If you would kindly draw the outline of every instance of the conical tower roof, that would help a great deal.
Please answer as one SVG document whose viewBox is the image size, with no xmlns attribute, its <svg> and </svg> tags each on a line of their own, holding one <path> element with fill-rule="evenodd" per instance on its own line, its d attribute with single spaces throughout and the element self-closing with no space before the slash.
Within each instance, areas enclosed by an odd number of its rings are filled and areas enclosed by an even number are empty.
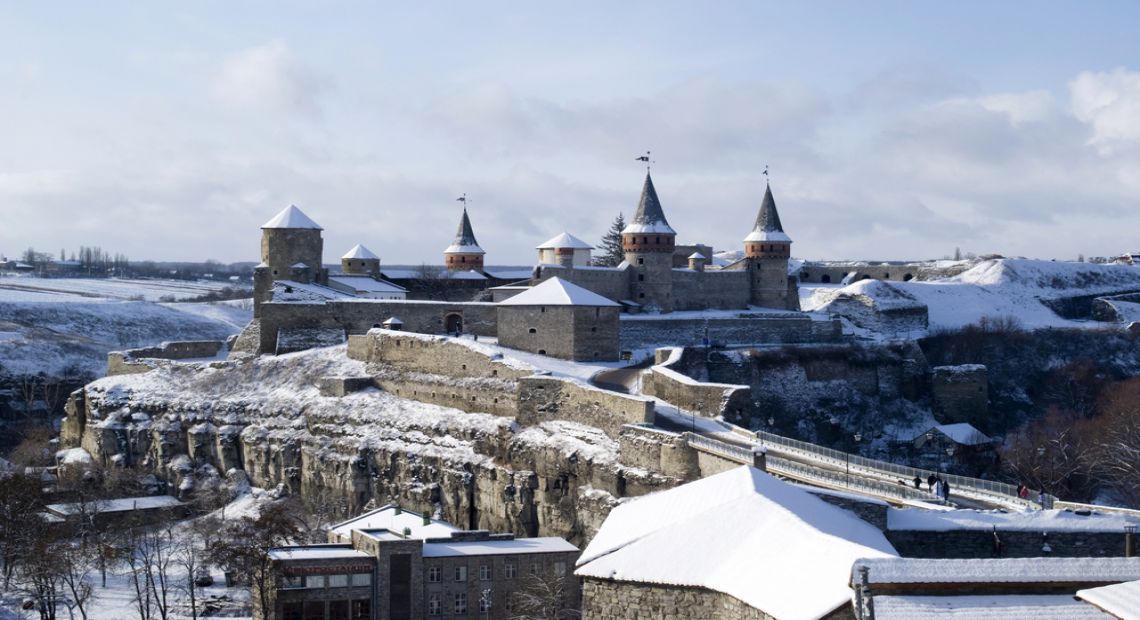
<svg viewBox="0 0 1140 620">
<path fill-rule="evenodd" d="M 357 244 L 347 253 L 340 258 L 345 259 L 372 259 L 379 260 L 379 256 L 372 252 L 367 248 L 361 244 Z"/>
<path fill-rule="evenodd" d="M 769 185 L 766 189 L 752 232 L 746 237 L 745 241 L 779 241 L 790 243 L 791 239 L 783 230 L 774 199 Z"/>
<path fill-rule="evenodd" d="M 675 230 L 671 228 L 666 219 L 649 172 L 647 172 L 643 189 L 636 212 L 630 222 L 621 233 L 625 234 L 634 233 L 676 234 Z"/>
<path fill-rule="evenodd" d="M 290 205 L 260 227 L 266 229 L 312 229 L 321 230 L 321 227 L 317 224 L 294 205 Z"/>
<path fill-rule="evenodd" d="M 461 220 L 453 242 L 443 253 L 485 254 L 475 238 L 466 208 L 464 208 Z"/>
</svg>

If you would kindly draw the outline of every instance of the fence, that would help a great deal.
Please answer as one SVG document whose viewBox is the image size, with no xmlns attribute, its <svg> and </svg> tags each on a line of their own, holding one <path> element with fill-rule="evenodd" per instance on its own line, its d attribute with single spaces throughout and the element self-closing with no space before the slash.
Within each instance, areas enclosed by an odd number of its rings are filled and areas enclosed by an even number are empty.
<svg viewBox="0 0 1140 620">
<path fill-rule="evenodd" d="M 752 466 L 755 461 L 752 450 L 693 433 L 687 432 L 682 434 L 693 448 L 739 463 Z"/>
<path fill-rule="evenodd" d="M 1032 502 L 1017 497 L 1017 487 L 1006 483 L 938 472 L 872 459 L 761 431 L 753 432 L 737 427 L 731 427 L 735 434 L 751 438 L 769 450 L 808 458 L 836 466 L 842 466 L 861 476 L 876 476 L 897 484 L 900 480 L 907 484 L 916 477 L 924 481 L 931 475 L 939 476 L 949 484 L 954 493 L 963 496 L 972 496 L 1006 505 L 1021 507 L 1034 506 Z M 1044 495 L 1045 507 L 1052 507 L 1057 499 L 1050 495 Z"/>
<path fill-rule="evenodd" d="M 814 467 L 810 465 L 770 455 L 765 460 L 769 472 L 809 482 L 823 483 L 833 487 L 840 487 L 875 496 L 934 503 L 941 503 L 941 499 L 928 491 L 923 491 L 904 484 L 892 483 L 859 476 L 852 476 L 842 472 Z"/>
</svg>

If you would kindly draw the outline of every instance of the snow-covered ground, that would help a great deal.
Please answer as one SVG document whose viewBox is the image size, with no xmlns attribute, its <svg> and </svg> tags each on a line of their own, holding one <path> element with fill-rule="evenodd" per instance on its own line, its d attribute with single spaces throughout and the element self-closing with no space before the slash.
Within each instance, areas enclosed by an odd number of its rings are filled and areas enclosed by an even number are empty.
<svg viewBox="0 0 1140 620">
<path fill-rule="evenodd" d="M 222 340 L 240 331 L 252 317 L 252 304 L 249 299 L 209 303 L 156 303 L 149 301 L 167 297 L 190 298 L 221 289 L 224 284 L 217 282 L 196 283 L 177 281 L 14 278 L 0 278 L 0 375 L 23 375 L 43 373 L 50 377 L 95 377 L 106 373 L 106 354 L 112 350 L 155 345 L 163 341 L 184 340 Z"/>
<path fill-rule="evenodd" d="M 1105 265 L 1020 259 L 994 259 L 981 262 L 958 276 L 935 281 L 889 282 L 890 286 L 911 296 L 928 307 L 930 329 L 954 329 L 977 323 L 983 318 L 1014 317 L 1026 328 L 1068 327 L 1089 326 L 1090 322 L 1065 320 L 1043 305 L 1040 300 L 1140 289 L 1140 268 L 1123 265 Z M 852 288 L 836 284 L 818 284 L 802 283 L 800 287 L 801 308 L 810 311 L 820 309 L 841 292 Z"/>
</svg>

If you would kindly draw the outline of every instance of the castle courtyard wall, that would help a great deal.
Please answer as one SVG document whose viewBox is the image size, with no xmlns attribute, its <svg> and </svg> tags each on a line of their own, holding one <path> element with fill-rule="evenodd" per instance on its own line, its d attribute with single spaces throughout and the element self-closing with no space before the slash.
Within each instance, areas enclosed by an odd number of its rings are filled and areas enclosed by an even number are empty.
<svg viewBox="0 0 1140 620">
<path fill-rule="evenodd" d="M 722 271 L 718 270 L 695 271 L 688 269 L 673 269 L 674 310 L 743 309 L 748 307 L 750 297 L 748 272 L 741 270 Z"/>
<path fill-rule="evenodd" d="M 775 620 L 773 617 L 729 595 L 703 588 L 604 580 L 587 577 L 583 579 L 583 620 L 687 620 L 691 619 L 712 620 Z M 844 618 L 854 618 L 851 606 L 847 605 L 826 616 L 826 620 L 838 620 Z"/>
<path fill-rule="evenodd" d="M 735 344 L 774 344 L 820 342 L 833 342 L 842 339 L 842 329 L 839 320 L 817 320 L 804 314 L 774 312 L 749 314 L 733 318 L 672 318 L 667 315 L 622 315 L 620 330 L 621 350 L 632 350 L 655 346 L 693 346 L 702 344 L 707 330 L 710 342 L 730 345 Z"/>
</svg>

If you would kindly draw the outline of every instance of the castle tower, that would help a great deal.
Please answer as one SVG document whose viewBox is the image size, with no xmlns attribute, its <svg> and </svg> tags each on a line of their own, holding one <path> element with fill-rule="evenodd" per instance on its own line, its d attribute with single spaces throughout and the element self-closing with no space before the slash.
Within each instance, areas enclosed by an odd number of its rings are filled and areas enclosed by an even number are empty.
<svg viewBox="0 0 1140 620">
<path fill-rule="evenodd" d="M 262 226 L 261 253 L 261 264 L 254 269 L 254 281 L 255 316 L 259 316 L 260 304 L 271 297 L 273 282 L 277 280 L 299 280 L 305 283 L 314 282 L 323 283 L 327 281 L 327 273 L 322 268 L 323 243 L 322 228 L 295 206 L 290 205 Z"/>
<path fill-rule="evenodd" d="M 483 261 L 485 253 L 476 241 L 465 206 L 462 216 L 454 241 L 444 250 L 445 264 L 449 271 L 483 271 Z"/>
<path fill-rule="evenodd" d="M 377 276 L 380 272 L 380 258 L 363 245 L 357 244 L 347 253 L 341 257 L 341 269 L 344 274 L 368 275 Z"/>
<path fill-rule="evenodd" d="M 799 308 L 799 302 L 793 285 L 789 284 L 788 265 L 792 240 L 783 230 L 769 184 L 766 189 L 752 232 L 744 239 L 745 253 L 750 274 L 751 304 L 755 306 L 794 310 Z"/>
<path fill-rule="evenodd" d="M 622 232 L 622 241 L 625 260 L 633 269 L 631 287 L 632 300 L 644 306 L 653 307 L 662 312 L 671 312 L 673 308 L 672 281 L 672 263 L 675 246 L 676 233 L 667 222 L 648 170 L 637 209 L 631 221 Z"/>
</svg>

